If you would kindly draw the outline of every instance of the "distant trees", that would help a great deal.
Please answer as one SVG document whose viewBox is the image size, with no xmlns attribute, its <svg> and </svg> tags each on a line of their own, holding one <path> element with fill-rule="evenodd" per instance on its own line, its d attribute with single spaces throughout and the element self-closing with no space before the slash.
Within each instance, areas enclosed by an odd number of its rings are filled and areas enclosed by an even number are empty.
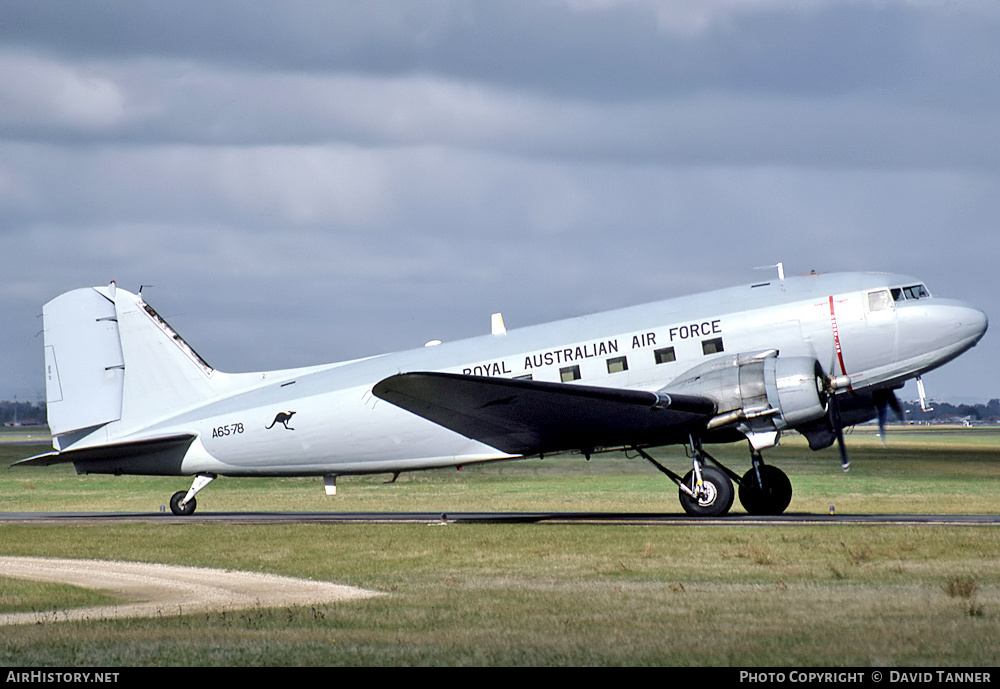
<svg viewBox="0 0 1000 689">
<path fill-rule="evenodd" d="M 958 419 L 966 419 L 974 421 L 1000 423 L 1000 399 L 994 398 L 986 404 L 961 404 L 955 405 L 947 402 L 935 401 L 931 402 L 932 410 L 928 412 L 923 411 L 918 402 L 901 402 L 905 413 L 905 420 L 911 422 L 939 422 Z M 0 422 L 5 426 L 11 426 L 16 422 L 21 425 L 44 425 L 47 420 L 45 402 L 36 403 L 17 401 L 0 401 Z"/>
<path fill-rule="evenodd" d="M 4 426 L 12 425 L 16 422 L 21 425 L 44 425 L 47 420 L 45 404 L 19 401 L 0 401 L 0 421 Z"/>
<path fill-rule="evenodd" d="M 902 402 L 903 407 L 907 421 L 926 422 L 965 419 L 984 422 L 989 421 L 1000 422 L 1000 399 L 993 398 L 986 404 L 964 404 L 954 405 L 948 402 L 934 401 L 929 404 L 934 408 L 928 412 L 923 411 L 918 402 Z"/>
</svg>

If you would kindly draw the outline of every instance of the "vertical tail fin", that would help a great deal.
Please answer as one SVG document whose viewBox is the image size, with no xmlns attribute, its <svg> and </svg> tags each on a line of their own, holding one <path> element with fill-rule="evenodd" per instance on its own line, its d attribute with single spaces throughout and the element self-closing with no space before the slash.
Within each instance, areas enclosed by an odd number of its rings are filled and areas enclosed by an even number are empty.
<svg viewBox="0 0 1000 689">
<path fill-rule="evenodd" d="M 114 301 L 95 289 L 87 288 L 68 292 L 47 303 L 43 308 L 46 396 L 48 423 L 54 436 L 106 424 L 121 419 L 124 385 L 124 362 Z"/>
<path fill-rule="evenodd" d="M 118 288 L 113 284 L 106 286 L 71 291 L 49 302 L 43 309 L 46 362 L 46 387 L 49 425 L 54 436 L 87 431 L 119 421 L 121 431 L 135 429 L 182 408 L 214 396 L 217 388 L 212 379 L 216 372 L 139 296 Z"/>
</svg>

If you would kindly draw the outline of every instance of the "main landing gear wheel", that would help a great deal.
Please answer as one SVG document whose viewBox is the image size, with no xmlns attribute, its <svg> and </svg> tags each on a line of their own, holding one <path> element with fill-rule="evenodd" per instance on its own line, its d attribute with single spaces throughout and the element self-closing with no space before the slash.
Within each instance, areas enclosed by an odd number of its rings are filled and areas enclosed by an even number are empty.
<svg viewBox="0 0 1000 689">
<path fill-rule="evenodd" d="M 692 516 L 707 517 L 716 517 L 725 515 L 732 505 L 734 498 L 734 489 L 732 483 L 727 475 L 714 467 L 704 466 L 701 471 L 703 481 L 702 492 L 696 499 L 679 489 L 679 496 L 681 504 L 686 513 Z M 692 469 L 683 479 L 683 483 L 688 487 L 697 492 L 694 480 L 694 472 Z"/>
<path fill-rule="evenodd" d="M 173 514 L 180 516 L 186 516 L 191 514 L 195 511 L 196 505 L 196 500 L 192 497 L 182 508 L 181 502 L 189 491 L 178 491 L 170 498 L 170 507 Z"/>
<path fill-rule="evenodd" d="M 742 478 L 739 485 L 739 500 L 750 515 L 781 515 L 789 505 L 792 495 L 792 486 L 786 474 L 776 467 L 768 465 L 761 465 L 756 468 L 751 468 Z M 757 471 L 760 475 L 758 480 Z"/>
</svg>

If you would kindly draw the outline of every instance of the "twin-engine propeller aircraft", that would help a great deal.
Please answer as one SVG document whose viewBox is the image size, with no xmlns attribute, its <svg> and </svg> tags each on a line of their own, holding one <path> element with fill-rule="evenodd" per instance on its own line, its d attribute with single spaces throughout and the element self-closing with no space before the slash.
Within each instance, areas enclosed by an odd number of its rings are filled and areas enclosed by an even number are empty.
<svg viewBox="0 0 1000 689">
<path fill-rule="evenodd" d="M 210 367 L 140 296 L 111 285 L 67 292 L 43 306 L 48 419 L 56 451 L 19 462 L 36 466 L 72 461 L 78 473 L 195 476 L 192 487 L 171 497 L 173 513 L 192 514 L 197 493 L 216 476 L 323 476 L 330 494 L 339 475 L 391 473 L 570 452 L 635 451 L 676 483 L 683 508 L 692 515 L 726 515 L 737 491 L 743 507 L 751 514 L 781 514 L 789 504 L 793 490 L 786 475 L 761 457 L 789 429 L 805 435 L 814 451 L 838 443 L 845 471 L 848 466 L 842 428 L 900 410 L 893 390 L 973 348 L 987 330 L 987 315 L 968 304 L 933 296 L 919 280 L 901 275 L 849 273 L 783 278 L 509 331 L 495 314 L 492 334 L 403 352 L 319 366 L 257 373 L 225 374 Z M 751 466 L 742 477 L 710 457 L 704 444 L 749 440 Z M 693 459 L 684 477 L 657 462 L 647 450 L 666 444 L 686 444 Z"/>
</svg>

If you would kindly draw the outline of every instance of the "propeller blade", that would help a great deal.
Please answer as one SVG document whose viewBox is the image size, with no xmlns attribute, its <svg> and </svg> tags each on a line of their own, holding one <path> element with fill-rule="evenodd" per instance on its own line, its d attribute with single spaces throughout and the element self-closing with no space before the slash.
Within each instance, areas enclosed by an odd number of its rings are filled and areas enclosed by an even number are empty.
<svg viewBox="0 0 1000 689">
<path fill-rule="evenodd" d="M 888 405 L 880 401 L 876 398 L 876 408 L 878 424 L 878 431 L 881 442 L 884 448 L 886 443 L 885 440 L 885 432 L 888 410 Z"/>
<path fill-rule="evenodd" d="M 898 421 L 902 422 L 904 421 L 905 413 L 899 400 L 894 391 L 888 391 L 888 400 L 889 406 L 896 416 Z"/>
<path fill-rule="evenodd" d="M 829 399 L 828 413 L 830 424 L 835 434 L 841 459 L 842 468 L 846 473 L 850 468 L 850 464 L 844 440 L 839 408 L 839 404 L 836 394 L 832 394 Z"/>
<path fill-rule="evenodd" d="M 874 393 L 874 398 L 878 420 L 879 435 L 884 447 L 885 443 L 885 429 L 890 409 L 898 420 L 902 421 L 904 417 L 902 406 L 898 398 L 892 390 L 879 390 Z"/>
<path fill-rule="evenodd" d="M 842 468 L 844 472 L 848 472 L 850 469 L 850 462 L 847 453 L 846 446 L 844 440 L 843 433 L 841 428 L 837 428 L 835 431 L 841 459 Z"/>
</svg>

